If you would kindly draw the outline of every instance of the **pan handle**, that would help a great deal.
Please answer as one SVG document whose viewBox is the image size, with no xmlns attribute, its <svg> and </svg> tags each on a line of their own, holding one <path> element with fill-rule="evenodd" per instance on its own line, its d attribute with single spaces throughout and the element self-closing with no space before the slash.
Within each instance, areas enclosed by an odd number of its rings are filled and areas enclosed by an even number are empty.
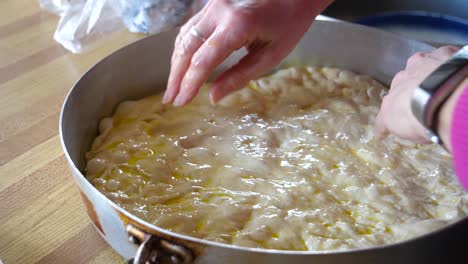
<svg viewBox="0 0 468 264">
<path fill-rule="evenodd" d="M 139 247 L 134 258 L 128 261 L 129 264 L 188 264 L 194 261 L 193 253 L 185 247 L 154 235 L 150 235 L 131 225 L 127 225 L 127 230 L 130 241 L 140 246 Z"/>
</svg>

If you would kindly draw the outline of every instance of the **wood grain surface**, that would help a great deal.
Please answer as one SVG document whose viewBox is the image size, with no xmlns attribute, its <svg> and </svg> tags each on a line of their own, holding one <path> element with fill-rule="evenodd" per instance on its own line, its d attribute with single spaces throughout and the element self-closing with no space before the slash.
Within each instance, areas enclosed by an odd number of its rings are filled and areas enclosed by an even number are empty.
<svg viewBox="0 0 468 264">
<path fill-rule="evenodd" d="M 58 16 L 40 10 L 37 0 L 0 0 L 0 258 L 5 264 L 14 263 L 125 263 L 105 242 L 95 230 L 86 214 L 63 154 L 58 135 L 58 118 L 63 99 L 74 83 L 88 68 L 108 54 L 125 45 L 143 37 L 123 30 L 116 32 L 102 40 L 98 47 L 84 54 L 72 55 L 53 40 L 53 34 L 58 22 Z"/>
</svg>

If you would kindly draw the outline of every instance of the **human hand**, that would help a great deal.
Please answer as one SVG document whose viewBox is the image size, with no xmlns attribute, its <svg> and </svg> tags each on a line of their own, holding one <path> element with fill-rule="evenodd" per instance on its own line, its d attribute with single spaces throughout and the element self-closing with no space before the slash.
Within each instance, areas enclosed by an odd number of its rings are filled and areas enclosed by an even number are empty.
<svg viewBox="0 0 468 264">
<path fill-rule="evenodd" d="M 288 1 L 280 0 L 211 0 L 202 10 L 188 21 L 181 29 L 175 43 L 175 47 L 171 63 L 171 70 L 166 91 L 163 99 L 163 103 L 172 103 L 177 106 L 183 105 L 190 102 L 216 67 L 233 52 L 243 47 L 247 48 L 248 54 L 235 65 L 220 75 L 214 82 L 210 90 L 210 99 L 214 103 L 230 93 L 244 86 L 251 80 L 268 71 L 282 60 L 294 47 L 310 26 L 313 20 L 332 0 L 292 0 Z"/>
<path fill-rule="evenodd" d="M 385 137 L 390 133 L 394 134 L 404 139 L 407 139 L 419 143 L 429 143 L 430 141 L 425 134 L 425 128 L 419 122 L 413 114 L 411 108 L 411 99 L 414 91 L 425 78 L 440 65 L 450 58 L 452 54 L 459 50 L 459 47 L 445 46 L 430 52 L 419 52 L 410 57 L 407 62 L 406 69 L 396 74 L 391 84 L 390 90 L 388 95 L 384 97 L 380 110 L 376 118 L 374 132 L 376 138 L 381 139 Z"/>
</svg>

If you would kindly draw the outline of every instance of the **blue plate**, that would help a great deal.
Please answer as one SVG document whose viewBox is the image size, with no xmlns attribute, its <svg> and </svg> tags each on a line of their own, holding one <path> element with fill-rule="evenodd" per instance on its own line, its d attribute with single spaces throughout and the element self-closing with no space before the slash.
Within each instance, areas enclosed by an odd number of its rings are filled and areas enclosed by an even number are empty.
<svg viewBox="0 0 468 264">
<path fill-rule="evenodd" d="M 355 21 L 357 23 L 378 28 L 396 33 L 406 37 L 433 44 L 438 46 L 447 44 L 458 45 L 468 45 L 468 21 L 460 18 L 434 13 L 413 11 L 409 12 L 399 12 L 385 13 L 374 16 L 362 18 Z"/>
</svg>

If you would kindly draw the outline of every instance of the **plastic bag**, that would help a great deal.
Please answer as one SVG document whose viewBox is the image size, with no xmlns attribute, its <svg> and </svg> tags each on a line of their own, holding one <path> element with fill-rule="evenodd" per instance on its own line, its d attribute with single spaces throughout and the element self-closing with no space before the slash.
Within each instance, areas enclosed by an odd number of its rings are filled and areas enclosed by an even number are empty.
<svg viewBox="0 0 468 264">
<path fill-rule="evenodd" d="M 191 15 L 200 10 L 206 1 L 200 0 L 39 0 L 41 7 L 55 13 L 61 17 L 54 35 L 54 39 L 64 47 L 74 53 L 80 53 L 90 48 L 100 40 L 113 32 L 125 27 L 132 32 L 148 34 L 153 34 L 169 30 L 178 26 L 188 19 Z"/>
</svg>

